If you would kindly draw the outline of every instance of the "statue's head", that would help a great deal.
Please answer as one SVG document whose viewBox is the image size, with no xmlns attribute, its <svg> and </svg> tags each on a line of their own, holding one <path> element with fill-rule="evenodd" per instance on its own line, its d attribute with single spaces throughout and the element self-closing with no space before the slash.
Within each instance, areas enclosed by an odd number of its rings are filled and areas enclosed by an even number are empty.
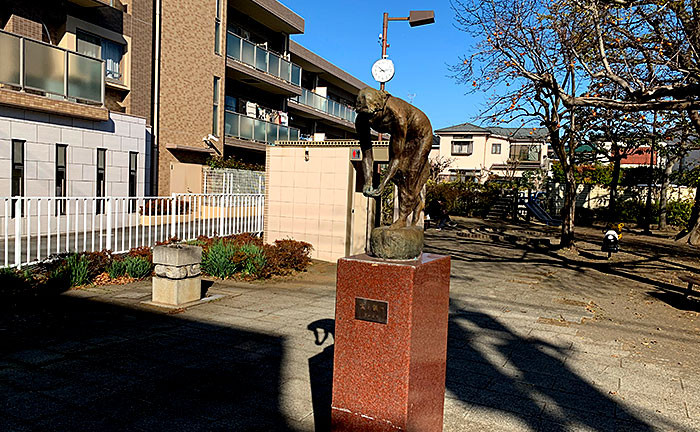
<svg viewBox="0 0 700 432">
<path fill-rule="evenodd" d="M 387 99 L 391 96 L 388 92 L 378 90 L 368 87 L 361 89 L 357 97 L 356 110 L 359 113 L 373 114 L 382 110 L 385 107 Z"/>
</svg>

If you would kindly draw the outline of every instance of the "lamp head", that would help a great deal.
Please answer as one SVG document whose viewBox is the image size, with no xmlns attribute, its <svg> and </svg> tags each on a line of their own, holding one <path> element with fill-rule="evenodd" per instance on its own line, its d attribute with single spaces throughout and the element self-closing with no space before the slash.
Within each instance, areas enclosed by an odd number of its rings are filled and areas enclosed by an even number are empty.
<svg viewBox="0 0 700 432">
<path fill-rule="evenodd" d="M 424 25 L 431 24 L 435 22 L 434 13 L 433 9 L 426 11 L 410 11 L 409 16 L 409 26 L 414 27 Z"/>
</svg>

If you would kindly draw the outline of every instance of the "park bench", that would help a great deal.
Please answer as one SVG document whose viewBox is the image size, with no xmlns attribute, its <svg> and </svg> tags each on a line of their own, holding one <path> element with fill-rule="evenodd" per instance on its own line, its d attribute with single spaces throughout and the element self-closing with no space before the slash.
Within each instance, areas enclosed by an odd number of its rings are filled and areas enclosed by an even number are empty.
<svg viewBox="0 0 700 432">
<path fill-rule="evenodd" d="M 681 281 L 688 283 L 687 289 L 685 295 L 686 298 L 690 298 L 689 297 L 693 292 L 693 285 L 699 285 L 700 287 L 700 277 L 683 275 L 680 275 L 679 277 Z"/>
</svg>

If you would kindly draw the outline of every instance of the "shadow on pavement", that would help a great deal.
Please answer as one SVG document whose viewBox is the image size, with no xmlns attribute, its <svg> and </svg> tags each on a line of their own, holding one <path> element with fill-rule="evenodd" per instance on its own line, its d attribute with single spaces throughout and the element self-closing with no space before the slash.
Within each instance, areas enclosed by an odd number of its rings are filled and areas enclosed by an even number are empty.
<svg viewBox="0 0 700 432">
<path fill-rule="evenodd" d="M 488 314 L 459 306 L 452 300 L 449 324 L 446 385 L 447 395 L 468 404 L 475 414 L 464 423 L 480 422 L 485 429 L 498 427 L 505 414 L 514 417 L 532 430 L 561 432 L 582 429 L 594 431 L 649 431 L 656 430 L 618 400 L 593 385 L 565 365 L 568 346 L 560 346 L 535 338 L 523 339 Z M 308 358 L 316 432 L 330 432 L 330 423 L 334 345 L 329 345 L 324 351 Z M 315 333 L 317 344 L 333 334 L 334 320 L 327 319 L 313 322 L 307 328 Z M 668 430 L 685 431 L 683 427 L 673 424 L 665 424 Z"/>
<path fill-rule="evenodd" d="M 309 358 L 308 362 L 313 409 L 315 432 L 326 432 L 330 431 L 331 425 L 331 414 L 332 392 L 333 373 L 334 343 L 326 347 L 323 351 Z M 322 319 L 310 323 L 307 328 L 314 332 L 315 340 L 316 345 L 320 346 L 331 336 L 334 342 L 335 319 Z"/>
<path fill-rule="evenodd" d="M 487 421 L 497 417 L 499 412 L 505 412 L 533 430 L 550 431 L 585 430 L 600 431 L 623 430 L 646 431 L 656 430 L 610 395 L 595 387 L 568 367 L 565 362 L 568 346 L 560 346 L 535 338 L 523 339 L 488 314 L 458 306 L 452 300 L 448 336 L 447 385 L 448 395 L 473 405 L 470 410 L 476 410 L 473 421 Z M 671 430 L 685 430 L 675 425 L 666 425 Z"/>
<path fill-rule="evenodd" d="M 15 308 L 0 311 L 0 430 L 7 431 L 169 431 L 283 431 L 291 429 L 280 412 L 279 391 L 284 339 L 250 331 L 190 321 L 177 316 L 145 311 L 68 296 L 58 296 L 33 301 Z"/>
</svg>

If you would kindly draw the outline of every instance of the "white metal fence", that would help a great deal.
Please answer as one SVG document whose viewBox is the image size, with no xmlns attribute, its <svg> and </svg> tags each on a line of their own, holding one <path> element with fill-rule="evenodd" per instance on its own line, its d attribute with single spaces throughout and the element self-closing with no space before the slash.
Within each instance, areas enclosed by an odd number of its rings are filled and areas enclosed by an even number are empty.
<svg viewBox="0 0 700 432">
<path fill-rule="evenodd" d="M 0 259 L 4 266 L 20 266 L 36 263 L 56 253 L 110 250 L 116 253 L 125 252 L 134 247 L 147 246 L 176 237 L 182 240 L 193 240 L 200 236 L 223 236 L 242 233 L 262 234 L 263 227 L 264 194 L 175 194 L 169 197 L 0 197 Z"/>
</svg>

